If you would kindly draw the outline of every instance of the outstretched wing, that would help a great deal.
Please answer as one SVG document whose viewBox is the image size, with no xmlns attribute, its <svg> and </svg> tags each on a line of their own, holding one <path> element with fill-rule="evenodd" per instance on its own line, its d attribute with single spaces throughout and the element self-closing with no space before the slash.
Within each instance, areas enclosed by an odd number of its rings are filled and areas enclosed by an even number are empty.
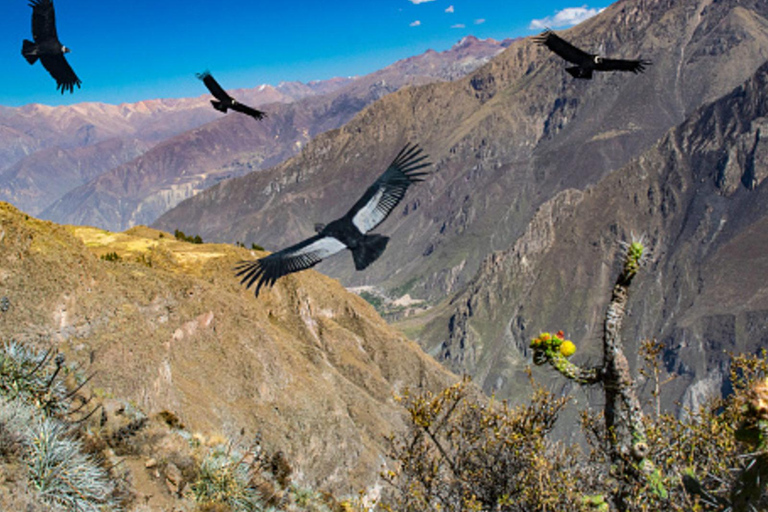
<svg viewBox="0 0 768 512">
<path fill-rule="evenodd" d="M 646 60 L 630 60 L 608 59 L 600 59 L 595 69 L 601 71 L 627 71 L 635 73 L 640 73 L 644 71 L 646 66 L 651 65 L 651 62 Z"/>
<path fill-rule="evenodd" d="M 51 39 L 58 40 L 55 19 L 55 14 L 52 0 L 30 0 L 29 6 L 33 8 L 32 19 L 32 32 L 34 41 L 38 43 L 44 41 Z"/>
<path fill-rule="evenodd" d="M 57 90 L 60 90 L 62 94 L 66 91 L 73 92 L 75 84 L 79 88 L 82 83 L 66 60 L 63 54 L 56 54 L 54 55 L 40 55 L 40 62 L 50 74 L 57 81 Z"/>
<path fill-rule="evenodd" d="M 232 100 L 231 96 L 226 92 L 212 76 L 209 71 L 205 71 L 196 75 L 206 86 L 213 96 L 222 101 L 228 102 Z"/>
<path fill-rule="evenodd" d="M 257 297 L 262 286 L 272 286 L 281 276 L 307 269 L 317 264 L 325 258 L 347 247 L 342 242 L 333 237 L 322 235 L 316 235 L 308 239 L 280 251 L 254 261 L 242 261 L 236 267 L 236 276 L 242 276 L 241 283 L 249 288 L 256 282 L 255 294 Z"/>
<path fill-rule="evenodd" d="M 574 64 L 581 65 L 591 62 L 594 56 L 574 46 L 558 36 L 550 30 L 546 30 L 540 35 L 535 37 L 534 41 L 545 46 L 564 59 Z"/>
<path fill-rule="evenodd" d="M 403 198 L 408 187 L 413 183 L 423 181 L 422 177 L 430 173 L 427 172 L 415 172 L 420 169 L 429 166 L 432 162 L 425 162 L 427 155 L 421 156 L 422 150 L 416 145 L 406 144 L 383 174 L 366 191 L 362 197 L 350 210 L 346 215 L 357 228 L 363 233 L 370 231 L 380 224 L 391 212 Z"/>
<path fill-rule="evenodd" d="M 264 112 L 235 101 L 231 107 L 232 109 L 237 111 L 248 115 L 258 120 L 260 120 L 268 116 L 265 112 Z"/>
</svg>

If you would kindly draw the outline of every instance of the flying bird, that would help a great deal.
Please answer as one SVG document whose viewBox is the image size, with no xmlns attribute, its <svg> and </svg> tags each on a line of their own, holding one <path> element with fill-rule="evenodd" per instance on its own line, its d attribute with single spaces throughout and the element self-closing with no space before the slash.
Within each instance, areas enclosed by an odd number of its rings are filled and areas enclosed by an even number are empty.
<svg viewBox="0 0 768 512">
<path fill-rule="evenodd" d="M 256 297 L 263 286 L 272 286 L 281 276 L 307 269 L 345 248 L 351 251 L 356 270 L 363 270 L 381 256 L 390 238 L 377 234 L 366 234 L 383 222 L 403 198 L 410 184 L 422 181 L 428 173 L 420 170 L 431 164 L 418 146 L 406 144 L 386 170 L 366 191 L 363 195 L 345 215 L 327 225 L 317 224 L 315 228 L 317 234 L 299 243 L 255 261 L 243 261 L 236 266 L 236 274 L 247 289 L 257 282 L 255 290 Z"/>
<path fill-rule="evenodd" d="M 22 49 L 22 54 L 29 63 L 33 64 L 39 59 L 42 65 L 57 82 L 57 90 L 61 90 L 62 95 L 65 91 L 73 92 L 75 84 L 79 89 L 82 82 L 76 75 L 64 57 L 64 53 L 69 53 L 70 49 L 60 43 L 57 33 L 54 8 L 52 0 L 31 0 L 29 6 L 33 8 L 32 17 L 32 34 L 34 42 L 24 39 Z"/>
<path fill-rule="evenodd" d="M 546 47 L 567 61 L 577 65 L 565 70 L 575 78 L 584 79 L 591 79 L 594 71 L 630 71 L 637 74 L 644 71 L 646 65 L 651 65 L 651 61 L 643 60 L 628 60 L 610 59 L 597 55 L 588 53 L 574 46 L 558 36 L 550 29 L 535 37 L 534 41 Z"/>
<path fill-rule="evenodd" d="M 196 75 L 198 79 L 202 80 L 213 96 L 218 99 L 210 101 L 215 109 L 225 113 L 230 109 L 246 114 L 258 120 L 260 120 L 266 117 L 266 113 L 240 103 L 229 95 L 219 84 L 208 71 Z"/>
</svg>

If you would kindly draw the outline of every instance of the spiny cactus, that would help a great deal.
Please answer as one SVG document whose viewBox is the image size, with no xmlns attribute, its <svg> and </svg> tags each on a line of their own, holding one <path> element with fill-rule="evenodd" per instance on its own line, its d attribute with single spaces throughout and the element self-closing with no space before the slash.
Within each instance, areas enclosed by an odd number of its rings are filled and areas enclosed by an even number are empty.
<svg viewBox="0 0 768 512">
<path fill-rule="evenodd" d="M 536 365 L 550 364 L 554 368 L 566 377 L 579 383 L 584 384 L 591 384 L 597 382 L 599 375 L 596 369 L 584 369 L 575 365 L 568 360 L 576 351 L 576 346 L 572 341 L 565 339 L 564 332 L 560 331 L 553 335 L 547 332 L 542 333 L 531 341 L 530 346 L 533 350 L 533 360 Z"/>
<path fill-rule="evenodd" d="M 615 496 L 621 510 L 626 508 L 625 500 L 630 494 L 630 489 L 639 481 L 658 498 L 666 499 L 668 493 L 663 483 L 662 475 L 649 458 L 647 439 L 641 406 L 634 389 L 634 380 L 631 375 L 621 336 L 622 325 L 626 310 L 631 282 L 640 269 L 645 252 L 642 238 L 623 244 L 622 268 L 612 291 L 612 296 L 605 315 L 603 341 L 603 361 L 601 366 L 593 368 L 582 368 L 567 360 L 575 351 L 575 345 L 564 337 L 562 331 L 553 336 L 544 332 L 530 343 L 534 351 L 533 360 L 535 364 L 549 364 L 567 378 L 583 385 L 601 384 L 606 397 L 604 413 L 606 431 L 611 433 L 608 440 L 611 446 L 610 457 L 613 465 L 621 468 L 622 488 Z"/>
</svg>

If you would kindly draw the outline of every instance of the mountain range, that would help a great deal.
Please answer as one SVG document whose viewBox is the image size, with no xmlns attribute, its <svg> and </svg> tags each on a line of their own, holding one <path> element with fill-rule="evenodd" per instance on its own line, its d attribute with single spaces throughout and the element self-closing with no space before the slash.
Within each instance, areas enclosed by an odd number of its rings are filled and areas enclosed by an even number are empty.
<svg viewBox="0 0 768 512">
<path fill-rule="evenodd" d="M 332 259 L 317 268 L 351 287 L 372 287 L 393 300 L 407 296 L 435 307 L 407 324 L 408 333 L 418 337 L 425 348 L 457 371 L 477 375 L 486 390 L 505 396 L 515 396 L 514 378 L 488 368 L 524 365 L 524 339 L 511 343 L 512 315 L 489 311 L 513 295 L 516 275 L 509 276 L 511 289 L 498 290 L 479 287 L 478 281 L 501 279 L 487 272 L 489 254 L 513 249 L 526 233 L 538 234 L 541 211 L 575 193 L 586 194 L 650 150 L 667 132 L 694 116 L 703 105 L 721 98 L 748 81 L 768 58 L 768 6 L 763 2 L 690 0 L 678 1 L 622 0 L 561 35 L 581 48 L 606 55 L 650 59 L 653 63 L 644 74 L 603 74 L 590 81 L 574 79 L 564 72 L 565 62 L 528 39 L 517 41 L 486 65 L 460 80 L 400 90 L 371 105 L 340 129 L 317 136 L 299 155 L 276 167 L 223 182 L 190 199 L 163 215 L 154 225 L 163 229 L 179 228 L 202 235 L 205 239 L 253 242 L 273 251 L 311 235 L 314 224 L 340 216 L 407 140 L 420 143 L 434 162 L 432 177 L 412 189 L 401 206 L 380 229 L 392 239 L 385 257 L 360 274 L 342 258 Z M 570 298 L 556 293 L 560 288 L 545 280 L 552 295 L 525 314 L 543 326 L 556 318 L 567 332 L 594 340 L 599 328 L 599 307 L 564 321 L 555 312 L 554 304 Z M 481 318 L 466 325 L 476 343 L 470 343 L 458 329 L 459 308 L 472 309 L 472 300 L 480 300 Z M 612 240 L 628 232 L 616 219 L 610 235 Z M 560 276 L 559 267 L 536 268 L 542 276 Z M 593 219 L 612 218 L 619 212 L 605 211 Z M 480 290 L 482 298 L 469 298 L 470 288 Z M 677 365 L 694 364 L 682 358 Z"/>
<path fill-rule="evenodd" d="M 489 392 L 510 387 L 523 376 L 530 356 L 528 341 L 542 331 L 565 330 L 583 349 L 582 361 L 594 360 L 600 352 L 594 341 L 599 338 L 612 284 L 618 272 L 618 257 L 622 241 L 641 240 L 649 251 L 630 297 L 630 307 L 625 329 L 634 365 L 641 364 L 637 349 L 641 340 L 656 339 L 663 343 L 663 362 L 667 375 L 675 378 L 664 387 L 664 404 L 673 409 L 676 402 L 695 408 L 708 397 L 726 392 L 730 354 L 759 352 L 768 343 L 768 285 L 759 276 L 768 275 L 768 227 L 766 178 L 768 174 L 768 62 L 746 82 L 723 97 L 694 111 L 687 120 L 668 132 L 659 142 L 623 167 L 586 190 L 566 189 L 542 205 L 516 244 L 487 258 L 468 286 L 426 326 L 421 338 L 424 347 L 456 371 L 469 371 Z"/>
<path fill-rule="evenodd" d="M 266 120 L 258 122 L 238 114 L 223 116 L 211 108 L 207 97 L 178 100 L 159 100 L 119 106 L 90 104 L 53 108 L 34 105 L 0 112 L 0 126 L 11 132 L 0 149 L 0 156 L 8 155 L 9 167 L 0 171 L 0 197 L 31 213 L 59 222 L 94 225 L 107 229 L 122 230 L 138 224 L 148 224 L 182 200 L 223 179 L 277 164 L 298 152 L 302 146 L 318 133 L 341 126 L 363 107 L 399 88 L 462 76 L 490 59 L 510 43 L 466 37 L 449 50 L 439 53 L 431 50 L 362 77 L 340 78 L 306 84 L 284 83 L 277 87 L 263 86 L 248 90 L 230 91 L 241 102 L 258 106 L 269 113 Z"/>
<path fill-rule="evenodd" d="M 253 429 L 286 446 L 308 480 L 341 486 L 373 481 L 381 462 L 381 433 L 400 425 L 390 393 L 410 385 L 436 389 L 455 378 L 449 371 L 469 374 L 488 392 L 503 398 L 520 398 L 530 339 L 541 331 L 563 331 L 578 344 L 577 363 L 593 363 L 621 243 L 639 237 L 649 250 L 632 290 L 624 334 L 633 349 L 643 339 L 656 338 L 664 344 L 665 406 L 694 405 L 709 394 L 727 391 L 728 351 L 754 351 L 768 343 L 768 291 L 762 281 L 767 263 L 765 176 L 768 168 L 768 3 L 756 0 L 620 0 L 561 36 L 590 52 L 653 61 L 644 74 L 601 74 L 590 81 L 572 79 L 562 60 L 528 38 L 498 44 L 480 57 L 473 53 L 480 41 L 468 39 L 442 55 L 432 51 L 367 76 L 327 86 L 334 90 L 263 106 L 271 115 L 267 124 L 233 114 L 161 140 L 134 136 L 131 144 L 90 136 L 96 145 L 111 143 L 126 161 L 73 189 L 39 212 L 45 217 L 121 230 L 154 220 L 152 228 L 134 227 L 123 233 L 37 221 L 4 204 L 0 235 L 4 261 L 0 281 L 13 306 L 2 319 L 3 333 L 31 343 L 53 340 L 103 373 L 101 384 L 124 394 L 148 409 L 170 408 L 198 428 Z M 364 272 L 355 272 L 348 257 L 331 258 L 316 268 L 348 287 L 364 287 L 395 303 L 418 301 L 425 307 L 395 324 L 447 367 L 445 371 L 379 318 L 373 308 L 331 279 L 312 271 L 285 277 L 256 297 L 239 287 L 230 270 L 236 260 L 264 255 L 222 243 L 256 243 L 273 252 L 313 234 L 315 224 L 343 215 L 407 141 L 421 144 L 433 163 L 431 176 L 414 187 L 378 231 L 392 238 L 385 254 Z M 175 228 L 217 243 L 198 247 L 170 239 Z M 74 139 L 66 147 L 86 162 L 96 150 Z M 121 258 L 117 262 L 100 259 L 113 251 Z M 10 143 L 3 152 L 25 153 Z"/>
</svg>

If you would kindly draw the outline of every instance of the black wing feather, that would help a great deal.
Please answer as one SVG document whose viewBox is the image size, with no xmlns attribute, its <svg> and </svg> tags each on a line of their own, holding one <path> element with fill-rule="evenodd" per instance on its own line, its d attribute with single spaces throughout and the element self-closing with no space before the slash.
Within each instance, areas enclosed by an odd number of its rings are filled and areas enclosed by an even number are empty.
<svg viewBox="0 0 768 512">
<path fill-rule="evenodd" d="M 632 60 L 610 59 L 601 59 L 594 69 L 601 71 L 626 71 L 636 73 L 640 73 L 645 70 L 645 66 L 651 65 L 651 62 L 646 60 Z"/>
<path fill-rule="evenodd" d="M 60 90 L 62 94 L 66 91 L 73 92 L 75 84 L 79 88 L 82 83 L 66 60 L 63 54 L 56 54 L 54 55 L 40 55 L 40 62 L 50 74 L 57 81 L 57 90 Z"/>
<path fill-rule="evenodd" d="M 206 86 L 213 96 L 222 101 L 227 102 L 231 102 L 232 98 L 219 84 L 208 71 L 203 72 L 197 75 L 197 76 Z"/>
<path fill-rule="evenodd" d="M 564 59 L 574 64 L 581 65 L 587 64 L 593 61 L 594 56 L 574 46 L 558 36 L 550 30 L 546 30 L 540 35 L 535 37 L 534 41 L 545 46 Z"/>
<path fill-rule="evenodd" d="M 407 189 L 411 184 L 422 181 L 427 172 L 415 172 L 432 164 L 425 160 L 429 157 L 422 154 L 422 149 L 417 145 L 406 144 L 386 170 L 366 191 L 362 197 L 350 210 L 346 215 L 362 233 L 367 233 L 383 222 L 403 198 Z"/>
<path fill-rule="evenodd" d="M 33 8 L 32 19 L 32 32 L 34 41 L 38 43 L 52 39 L 58 41 L 55 19 L 55 12 L 52 0 L 31 0 L 29 6 Z"/>
<path fill-rule="evenodd" d="M 260 120 L 268 116 L 265 112 L 264 112 L 235 101 L 231 107 L 232 109 L 237 111 L 248 115 L 258 120 Z"/>
<path fill-rule="evenodd" d="M 256 282 L 255 295 L 258 296 L 260 289 L 264 286 L 271 287 L 279 278 L 291 273 L 308 269 L 319 263 L 326 257 L 345 247 L 342 243 L 331 237 L 324 235 L 316 235 L 299 243 L 257 260 L 240 262 L 236 267 L 236 276 L 242 277 L 241 281 L 248 289 Z"/>
</svg>

